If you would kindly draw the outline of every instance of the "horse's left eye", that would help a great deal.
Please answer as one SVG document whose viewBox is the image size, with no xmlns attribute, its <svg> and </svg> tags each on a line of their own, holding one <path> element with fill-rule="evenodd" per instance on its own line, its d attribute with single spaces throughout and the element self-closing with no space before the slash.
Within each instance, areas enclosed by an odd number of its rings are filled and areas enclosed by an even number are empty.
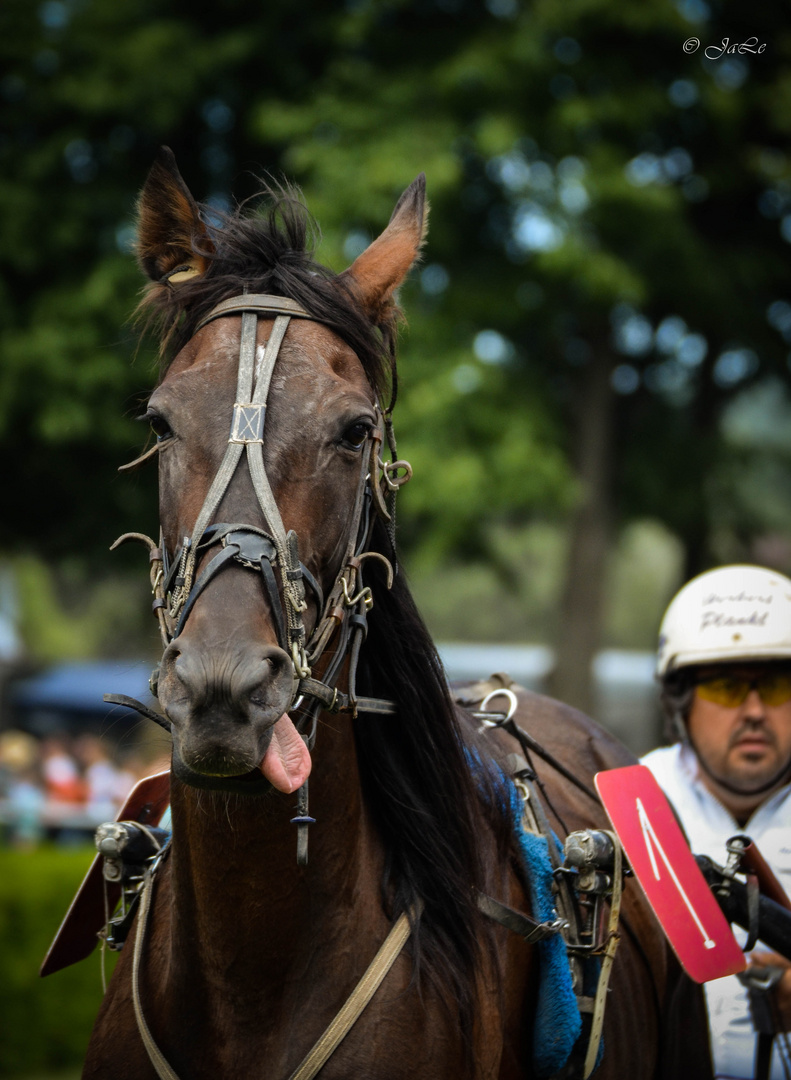
<svg viewBox="0 0 791 1080">
<path fill-rule="evenodd" d="M 370 433 L 371 429 L 370 423 L 366 421 L 357 421 L 345 429 L 340 443 L 346 447 L 355 450 L 360 450 L 364 444 Z"/>
</svg>

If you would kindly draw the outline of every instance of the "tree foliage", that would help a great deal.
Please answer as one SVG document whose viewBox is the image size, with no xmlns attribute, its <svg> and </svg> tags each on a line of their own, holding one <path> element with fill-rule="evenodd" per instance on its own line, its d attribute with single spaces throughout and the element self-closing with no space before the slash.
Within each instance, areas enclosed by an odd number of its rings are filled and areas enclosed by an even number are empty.
<svg viewBox="0 0 791 1080">
<path fill-rule="evenodd" d="M 788 155 L 791 36 L 778 5 L 746 10 L 734 0 L 572 0 L 562 6 L 545 0 L 355 0 L 342 7 L 274 0 L 261 6 L 226 0 L 200 11 L 180 0 L 47 0 L 39 6 L 8 0 L 3 6 L 0 160 L 2 367 L 0 371 L 0 440 L 19 482 L 10 486 L 0 544 L 93 554 L 124 527 L 155 528 L 153 477 L 116 478 L 112 469 L 145 439 L 130 419 L 153 376 L 150 348 L 138 349 L 127 321 L 139 285 L 130 251 L 133 200 L 160 143 L 170 144 L 195 195 L 220 205 L 255 192 L 255 170 L 281 171 L 301 183 L 324 232 L 321 257 L 340 270 L 384 224 L 397 194 L 424 170 L 433 207 L 426 261 L 404 293 L 411 327 L 404 340 L 397 431 L 418 476 L 404 500 L 404 538 L 434 559 L 449 551 L 470 557 L 491 551 L 492 522 L 566 513 L 590 483 L 579 454 L 600 455 L 600 493 L 610 529 L 636 517 L 657 517 L 682 538 L 692 570 L 721 552 L 755 555 L 754 540 L 788 519 L 752 494 L 756 482 L 788 499 L 788 446 L 735 445 L 723 418 L 751 387 L 769 386 L 774 401 L 788 395 L 791 310 L 786 271 L 791 225 L 791 165 Z M 597 378 L 606 397 L 609 420 L 597 442 L 584 441 Z M 765 50 L 703 54 L 727 37 L 730 45 L 754 38 Z M 775 563 L 791 560 L 787 548 L 775 546 Z"/>
</svg>

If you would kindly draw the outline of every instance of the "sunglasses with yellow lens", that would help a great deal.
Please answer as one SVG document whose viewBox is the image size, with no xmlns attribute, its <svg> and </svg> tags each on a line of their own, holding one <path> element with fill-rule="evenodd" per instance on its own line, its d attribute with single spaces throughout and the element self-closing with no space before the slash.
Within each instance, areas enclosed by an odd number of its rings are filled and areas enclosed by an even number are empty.
<svg viewBox="0 0 791 1080">
<path fill-rule="evenodd" d="M 729 708 L 735 708 L 743 704 L 752 689 L 756 689 L 764 704 L 771 707 L 782 705 L 791 699 L 791 673 L 770 673 L 751 679 L 745 677 L 725 676 L 702 679 L 696 686 L 698 696 L 707 701 Z"/>
</svg>

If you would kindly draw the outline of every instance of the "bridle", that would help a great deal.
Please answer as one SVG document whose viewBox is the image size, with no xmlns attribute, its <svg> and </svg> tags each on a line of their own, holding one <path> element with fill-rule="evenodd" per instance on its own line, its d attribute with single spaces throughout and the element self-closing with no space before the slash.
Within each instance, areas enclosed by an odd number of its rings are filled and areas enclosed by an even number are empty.
<svg viewBox="0 0 791 1080">
<path fill-rule="evenodd" d="M 126 534 L 115 543 L 137 538 L 149 544 L 154 609 L 165 649 L 177 638 L 207 585 L 225 568 L 235 564 L 260 572 L 280 644 L 292 661 L 293 687 L 287 712 L 301 706 L 300 726 L 310 747 L 315 731 L 316 718 L 321 708 L 329 712 L 394 714 L 397 705 L 390 700 L 357 696 L 356 677 L 360 651 L 367 632 L 367 616 L 373 605 L 372 588 L 363 584 L 363 562 L 372 557 L 385 563 L 388 589 L 393 584 L 393 564 L 381 553 L 368 550 L 376 514 L 384 520 L 392 537 L 396 493 L 412 474 L 408 462 L 398 461 L 390 414 L 375 403 L 379 423 L 366 439 L 345 552 L 339 573 L 325 600 L 319 582 L 300 561 L 297 533 L 286 531 L 264 466 L 263 449 L 267 405 L 272 374 L 291 318 L 313 319 L 308 311 L 291 299 L 263 294 L 242 294 L 221 302 L 197 323 L 196 332 L 218 318 L 242 314 L 236 396 L 226 450 L 191 532 L 171 558 L 161 535 L 159 546 L 141 534 Z M 245 523 L 215 523 L 213 518 L 245 454 L 265 528 Z M 258 316 L 275 316 L 261 362 L 255 364 Z M 308 641 L 305 631 L 306 583 L 314 595 L 320 617 Z M 336 645 L 320 677 L 314 677 L 314 668 L 332 640 Z M 335 683 L 348 656 L 348 692 L 341 691 Z M 221 548 L 195 577 L 201 556 L 219 543 Z M 198 786 L 217 786 L 196 774 L 188 778 Z M 386 437 L 392 460 L 383 462 L 381 451 Z M 152 677 L 152 692 L 157 693 L 158 668 Z M 181 761 L 181 771 L 191 772 Z"/>
</svg>

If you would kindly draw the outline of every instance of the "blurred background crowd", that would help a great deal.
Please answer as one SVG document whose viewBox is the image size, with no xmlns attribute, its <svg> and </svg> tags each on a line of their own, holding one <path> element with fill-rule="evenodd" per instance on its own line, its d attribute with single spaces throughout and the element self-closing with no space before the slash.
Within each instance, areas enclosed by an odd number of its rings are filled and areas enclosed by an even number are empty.
<svg viewBox="0 0 791 1080">
<path fill-rule="evenodd" d="M 81 844 L 91 840 L 98 823 L 114 819 L 136 781 L 156 771 L 159 764 L 136 750 L 123 753 L 106 739 L 91 733 L 83 733 L 75 737 L 64 731 L 40 739 L 26 732 L 8 729 L 0 733 L 0 829 L 4 838 L 16 847 L 28 847 L 48 838 L 63 844 Z M 161 768 L 169 767 L 166 757 Z"/>
</svg>

